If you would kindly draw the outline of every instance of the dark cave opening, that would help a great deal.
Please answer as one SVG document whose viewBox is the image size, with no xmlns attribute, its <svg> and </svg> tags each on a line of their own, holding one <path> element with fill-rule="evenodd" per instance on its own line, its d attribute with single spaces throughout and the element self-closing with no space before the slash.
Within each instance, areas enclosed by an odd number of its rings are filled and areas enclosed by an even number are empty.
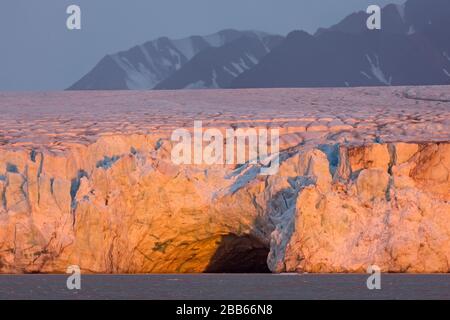
<svg viewBox="0 0 450 320">
<path fill-rule="evenodd" d="M 219 246 L 205 271 L 207 273 L 271 273 L 267 265 L 267 259 L 269 252 L 269 247 L 260 240 L 252 236 L 238 236 L 234 234 L 229 234 L 220 237 Z"/>
</svg>

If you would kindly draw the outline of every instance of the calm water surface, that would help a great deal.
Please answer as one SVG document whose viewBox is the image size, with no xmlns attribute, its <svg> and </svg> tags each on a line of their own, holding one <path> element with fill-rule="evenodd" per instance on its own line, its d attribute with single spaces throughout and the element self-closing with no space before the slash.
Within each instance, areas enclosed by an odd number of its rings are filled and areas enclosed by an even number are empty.
<svg viewBox="0 0 450 320">
<path fill-rule="evenodd" d="M 299 274 L 285 275 L 259 274 L 216 274 L 182 275 L 83 275 L 81 282 L 81 290 L 70 291 L 66 288 L 66 275 L 0 275 L 0 299 L 191 299 L 195 300 L 210 299 L 229 299 L 233 300 L 248 299 L 268 299 L 272 300 L 281 299 L 450 299 L 450 275 L 420 275 L 390 274 L 382 275 L 382 290 L 368 290 L 366 285 L 367 275 L 331 275 Z"/>
</svg>

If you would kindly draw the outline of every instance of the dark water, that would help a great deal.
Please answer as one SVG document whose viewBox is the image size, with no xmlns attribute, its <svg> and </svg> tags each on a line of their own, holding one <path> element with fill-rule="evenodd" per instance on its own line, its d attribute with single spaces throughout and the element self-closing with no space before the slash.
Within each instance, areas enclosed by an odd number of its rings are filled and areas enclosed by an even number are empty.
<svg viewBox="0 0 450 320">
<path fill-rule="evenodd" d="M 381 282 L 382 290 L 368 290 L 366 285 L 367 275 L 316 275 L 312 274 L 300 275 L 243 274 L 203 274 L 199 275 L 83 275 L 81 279 L 81 290 L 70 291 L 66 288 L 66 275 L 0 275 L 0 299 L 195 299 L 229 299 L 233 300 L 248 299 L 267 299 L 271 300 L 282 299 L 450 299 L 450 275 L 420 275 L 390 274 L 382 275 Z"/>
</svg>

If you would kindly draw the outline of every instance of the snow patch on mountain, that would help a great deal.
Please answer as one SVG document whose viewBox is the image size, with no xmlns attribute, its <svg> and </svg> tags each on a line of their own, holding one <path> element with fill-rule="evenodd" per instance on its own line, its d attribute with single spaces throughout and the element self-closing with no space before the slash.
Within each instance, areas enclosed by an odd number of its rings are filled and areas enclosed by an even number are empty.
<svg viewBox="0 0 450 320">
<path fill-rule="evenodd" d="M 191 59 L 195 54 L 196 53 L 192 42 L 191 38 L 184 38 L 186 39 L 181 39 L 173 41 L 173 43 L 177 50 L 183 54 L 187 59 Z"/>
<path fill-rule="evenodd" d="M 401 18 L 403 22 L 406 22 L 405 15 L 405 10 L 406 4 L 398 4 L 400 5 L 396 5 L 396 7 Z"/>
<path fill-rule="evenodd" d="M 250 69 L 251 67 L 252 66 L 248 66 L 246 62 L 245 62 L 243 58 L 242 58 L 237 62 L 232 62 L 232 64 L 236 70 L 240 73 L 244 73 L 243 72 Z"/>
<path fill-rule="evenodd" d="M 112 59 L 119 65 L 119 67 L 123 69 L 127 75 L 127 77 L 125 80 L 128 88 L 132 88 L 136 90 L 144 90 L 155 85 L 157 81 L 151 71 L 146 68 L 142 63 L 139 63 L 137 69 L 131 64 L 127 58 L 121 57 L 118 55 L 111 55 Z"/>
<path fill-rule="evenodd" d="M 366 54 L 366 57 L 370 65 L 373 76 L 382 83 L 386 85 L 390 86 L 392 82 L 392 77 L 387 78 L 381 67 L 378 54 L 373 55 L 375 56 L 375 61 L 373 61 L 369 54 Z"/>
<path fill-rule="evenodd" d="M 209 43 L 212 47 L 219 47 L 225 44 L 225 40 L 223 35 L 219 33 L 217 33 L 215 34 L 209 35 L 204 37 L 205 41 Z"/>
<path fill-rule="evenodd" d="M 218 88 L 220 87 L 217 82 L 217 73 L 215 69 L 213 69 L 212 76 L 212 88 Z"/>
<path fill-rule="evenodd" d="M 443 56 L 449 60 L 450 62 L 450 56 L 447 52 L 443 52 Z"/>
<path fill-rule="evenodd" d="M 250 54 L 246 54 L 246 56 L 254 65 L 258 64 L 259 60 L 257 58 Z"/>
<path fill-rule="evenodd" d="M 223 66 L 224 71 L 231 75 L 232 77 L 236 77 L 240 74 L 235 72 L 234 72 L 230 70 L 227 66 Z"/>
<path fill-rule="evenodd" d="M 185 87 L 185 89 L 203 89 L 208 88 L 207 84 L 205 82 L 200 80 Z"/>
<path fill-rule="evenodd" d="M 368 79 L 369 79 L 369 80 L 373 78 L 365 72 L 364 71 L 360 71 L 360 73 Z"/>
<path fill-rule="evenodd" d="M 153 63 L 153 59 L 151 57 L 148 52 L 143 45 L 140 45 L 139 48 L 144 56 L 148 64 L 152 66 L 153 67 L 154 67 Z"/>
</svg>

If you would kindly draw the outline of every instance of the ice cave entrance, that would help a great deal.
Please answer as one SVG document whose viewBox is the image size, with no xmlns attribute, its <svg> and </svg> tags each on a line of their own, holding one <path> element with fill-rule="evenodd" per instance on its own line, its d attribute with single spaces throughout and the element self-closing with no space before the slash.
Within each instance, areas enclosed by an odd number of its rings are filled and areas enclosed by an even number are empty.
<svg viewBox="0 0 450 320">
<path fill-rule="evenodd" d="M 213 256 L 205 272 L 210 273 L 269 273 L 270 271 L 267 265 L 267 259 L 269 252 L 269 247 L 258 239 L 251 236 L 238 236 L 234 234 L 230 234 L 221 236 L 218 249 Z"/>
</svg>

